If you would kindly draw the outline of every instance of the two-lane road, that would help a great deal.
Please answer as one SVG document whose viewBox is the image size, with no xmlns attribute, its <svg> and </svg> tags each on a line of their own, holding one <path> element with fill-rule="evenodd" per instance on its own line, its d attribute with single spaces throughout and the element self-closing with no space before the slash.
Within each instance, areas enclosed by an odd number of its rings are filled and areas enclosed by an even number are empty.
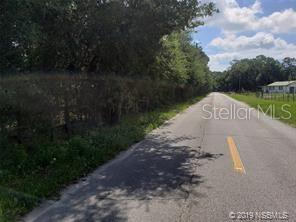
<svg viewBox="0 0 296 222">
<path fill-rule="evenodd" d="M 203 222 L 212 221 L 229 221 L 238 216 L 245 216 L 243 212 L 262 212 L 261 217 L 270 217 L 272 212 L 279 217 L 286 218 L 289 213 L 289 221 L 296 221 L 296 130 L 284 124 L 261 115 L 260 119 L 257 118 L 257 111 L 252 111 L 250 120 L 206 118 L 210 116 L 207 110 L 211 107 L 216 107 L 218 111 L 225 108 L 247 108 L 247 106 L 220 93 L 212 93 L 207 97 L 150 134 L 147 138 L 114 160 L 97 170 L 84 181 L 67 189 L 59 201 L 40 207 L 25 217 L 25 221 L 105 221 L 109 222 L 118 221 L 152 222 L 157 221 L 171 222 L 176 221 L 199 221 Z"/>
</svg>

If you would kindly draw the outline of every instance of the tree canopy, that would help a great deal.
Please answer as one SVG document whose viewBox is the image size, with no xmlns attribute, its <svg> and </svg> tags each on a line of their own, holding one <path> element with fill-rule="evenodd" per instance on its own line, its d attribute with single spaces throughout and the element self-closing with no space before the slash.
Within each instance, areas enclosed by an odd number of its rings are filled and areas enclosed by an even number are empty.
<svg viewBox="0 0 296 222">
<path fill-rule="evenodd" d="M 0 70 L 62 70 L 96 72 L 102 73 L 107 72 L 119 73 L 125 75 L 150 75 L 157 60 L 161 60 L 166 52 L 160 52 L 160 49 L 168 50 L 173 47 L 180 47 L 181 42 L 163 41 L 165 37 L 173 33 L 196 27 L 202 24 L 200 18 L 210 15 L 216 11 L 213 3 L 203 4 L 195 0 L 74 0 L 2 0 L 0 6 L 3 13 L 0 20 L 1 40 L 0 51 L 1 55 Z M 180 74 L 180 79 L 184 78 L 184 69 L 181 68 L 184 62 L 184 55 L 179 51 L 175 56 L 176 61 L 175 75 Z"/>
</svg>

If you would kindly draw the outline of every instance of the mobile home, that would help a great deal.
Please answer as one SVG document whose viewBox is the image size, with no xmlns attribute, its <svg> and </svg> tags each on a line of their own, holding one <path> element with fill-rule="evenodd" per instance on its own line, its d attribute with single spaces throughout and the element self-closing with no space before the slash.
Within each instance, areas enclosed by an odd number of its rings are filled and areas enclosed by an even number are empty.
<svg viewBox="0 0 296 222">
<path fill-rule="evenodd" d="M 281 81 L 279 82 L 275 82 L 263 87 L 263 91 L 266 93 L 289 93 L 293 94 L 296 93 L 296 81 Z"/>
</svg>

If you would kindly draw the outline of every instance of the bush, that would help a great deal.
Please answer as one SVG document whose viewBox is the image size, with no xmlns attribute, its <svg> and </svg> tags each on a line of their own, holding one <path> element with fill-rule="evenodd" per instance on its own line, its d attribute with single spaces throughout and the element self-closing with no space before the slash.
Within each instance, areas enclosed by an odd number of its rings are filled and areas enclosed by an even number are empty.
<svg viewBox="0 0 296 222">
<path fill-rule="evenodd" d="M 190 87 L 171 84 L 149 80 L 132 79 L 119 77 L 102 77 L 87 75 L 80 75 L 54 74 L 50 75 L 28 75 L 7 77 L 0 80 L 0 117 L 1 136 L 7 139 L 21 143 L 29 143 L 35 138 L 45 138 L 53 140 L 62 136 L 68 136 L 72 134 L 84 132 L 90 128 L 117 123 L 126 114 L 143 112 L 152 110 L 158 107 L 163 107 L 167 105 L 193 97 L 197 93 Z"/>
<path fill-rule="evenodd" d="M 187 107 L 192 101 L 191 102 L 174 105 L 148 112 L 133 114 L 141 109 L 136 110 L 130 115 L 122 114 L 122 118 L 118 124 L 111 125 L 105 124 L 91 130 L 87 130 L 87 133 L 78 135 L 71 135 L 68 139 L 49 141 L 45 136 L 36 137 L 41 132 L 36 132 L 36 136 L 31 140 L 20 143 L 13 140 L 13 138 L 2 136 L 0 147 L 0 221 L 15 221 L 17 216 L 22 215 L 29 210 L 38 204 L 41 199 L 56 195 L 62 187 L 73 182 L 77 179 L 88 174 L 93 169 L 111 159 L 121 151 L 128 148 L 131 145 L 143 139 L 146 134 L 172 117 L 179 111 Z M 7 126 L 8 131 L 14 131 Z M 54 130 L 58 132 L 60 128 Z M 34 120 L 38 120 L 28 116 Z"/>
</svg>

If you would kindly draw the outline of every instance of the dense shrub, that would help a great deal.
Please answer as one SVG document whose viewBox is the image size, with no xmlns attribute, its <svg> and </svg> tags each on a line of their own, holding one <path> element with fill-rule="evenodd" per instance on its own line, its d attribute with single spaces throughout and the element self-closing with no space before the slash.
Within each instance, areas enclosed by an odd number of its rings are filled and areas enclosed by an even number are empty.
<svg viewBox="0 0 296 222">
<path fill-rule="evenodd" d="M 156 108 L 165 106 L 179 101 L 183 101 L 199 93 L 189 86 L 183 86 L 148 80 L 133 79 L 117 77 L 102 77 L 87 75 L 72 75 L 61 74 L 59 75 L 27 75 L 2 78 L 0 82 L 0 112 L 1 120 L 0 118 L 2 140 L 8 139 L 16 141 L 20 143 L 29 142 L 33 139 L 39 139 L 48 138 L 52 140 L 61 136 L 68 136 L 73 133 L 82 132 L 90 128 L 108 124 L 113 124 L 117 122 L 127 113 L 135 113 L 152 110 Z"/>
</svg>

